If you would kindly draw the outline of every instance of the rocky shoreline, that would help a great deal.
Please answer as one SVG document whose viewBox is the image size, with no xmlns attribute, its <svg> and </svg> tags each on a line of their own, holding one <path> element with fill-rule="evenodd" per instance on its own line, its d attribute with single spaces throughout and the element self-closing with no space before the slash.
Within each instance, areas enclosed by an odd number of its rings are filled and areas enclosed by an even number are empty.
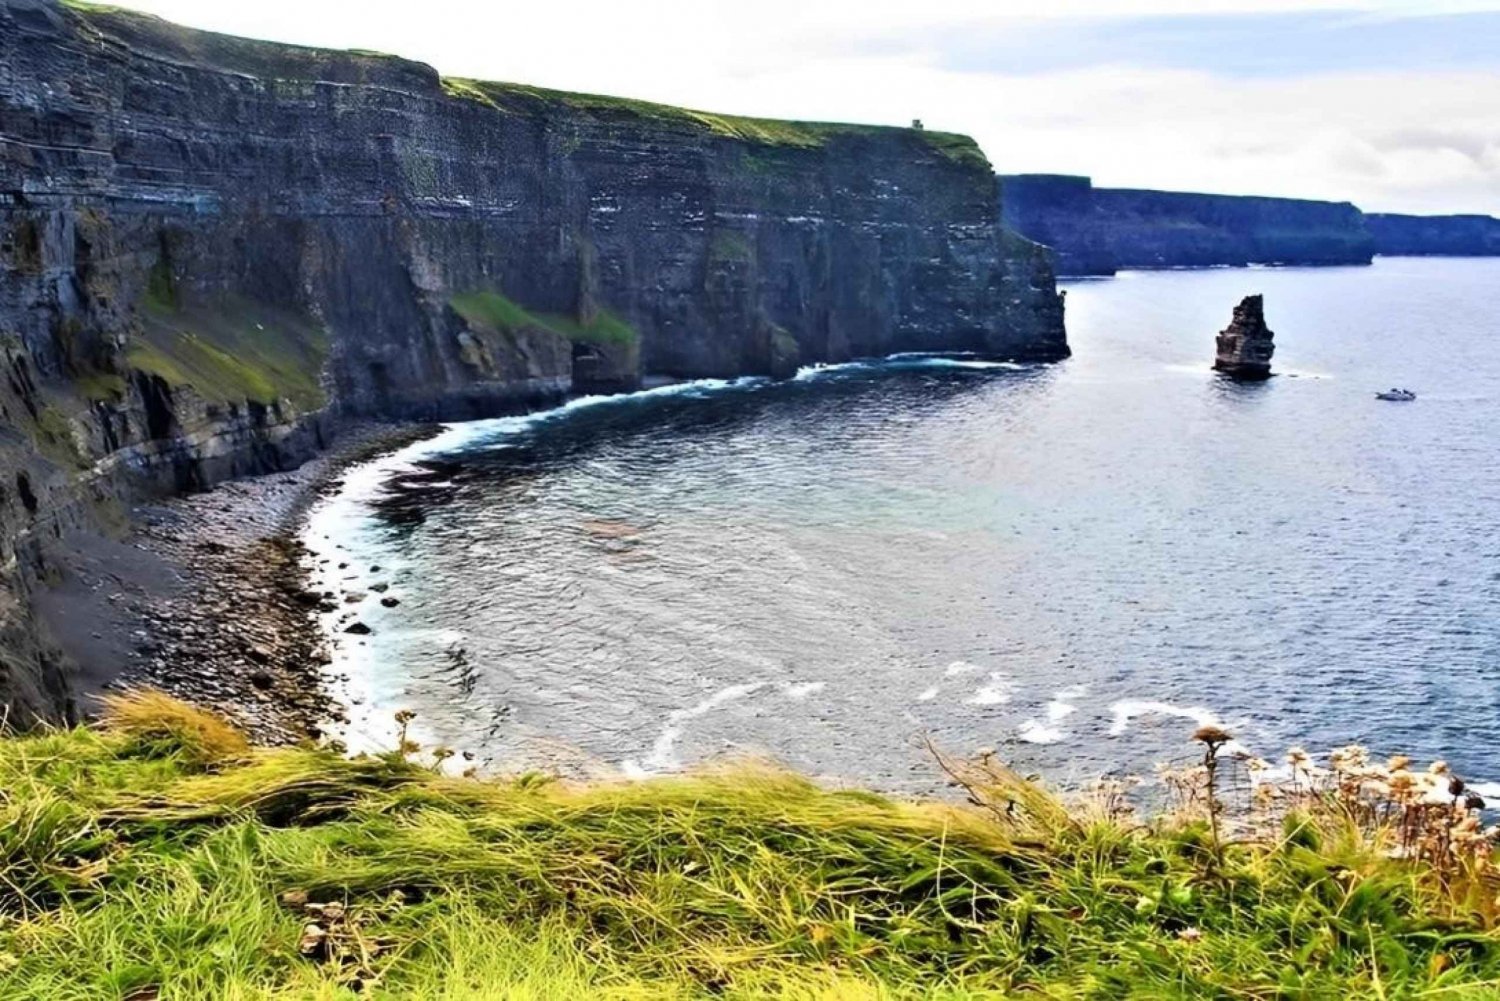
<svg viewBox="0 0 1500 1001">
<path fill-rule="evenodd" d="M 323 671 L 330 658 L 316 615 L 339 597 L 310 589 L 305 547 L 297 537 L 309 509 L 319 498 L 341 487 L 340 473 L 348 467 L 434 433 L 436 426 L 371 424 L 348 429 L 332 449 L 293 471 L 227 482 L 209 491 L 136 508 L 132 513 L 132 530 L 122 542 L 92 537 L 73 541 L 65 582 L 49 599 L 55 631 L 82 669 L 85 711 L 91 707 L 91 695 L 146 685 L 231 717 L 258 742 L 285 743 L 320 737 L 323 724 L 342 720 L 342 708 L 329 696 Z M 90 623 L 86 638 L 66 628 L 66 621 Z"/>
</svg>

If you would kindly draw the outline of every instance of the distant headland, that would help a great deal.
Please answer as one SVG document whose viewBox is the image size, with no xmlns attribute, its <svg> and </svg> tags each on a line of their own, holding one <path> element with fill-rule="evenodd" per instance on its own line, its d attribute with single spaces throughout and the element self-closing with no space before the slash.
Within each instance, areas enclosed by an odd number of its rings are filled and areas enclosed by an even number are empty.
<svg viewBox="0 0 1500 1001">
<path fill-rule="evenodd" d="M 1089 177 L 1045 174 L 1000 175 L 998 184 L 1003 224 L 1026 237 L 1056 250 L 1058 273 L 1064 275 L 1107 275 L 1123 269 L 1281 264 L 1290 265 L 1367 265 L 1375 255 L 1500 256 L 1500 219 L 1482 215 L 1428 216 L 1365 213 L 1351 203 L 1268 197 L 1095 187 Z"/>
</svg>

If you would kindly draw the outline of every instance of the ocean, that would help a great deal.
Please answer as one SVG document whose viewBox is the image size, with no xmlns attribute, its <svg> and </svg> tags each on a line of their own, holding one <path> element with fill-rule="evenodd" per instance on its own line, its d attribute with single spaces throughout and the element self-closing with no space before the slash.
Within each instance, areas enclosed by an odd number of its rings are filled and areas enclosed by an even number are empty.
<svg viewBox="0 0 1500 1001">
<path fill-rule="evenodd" d="M 927 744 L 957 755 L 988 747 L 1021 771 L 1069 785 L 1191 758 L 1190 732 L 1202 721 L 1226 726 L 1246 751 L 1274 759 L 1295 743 L 1316 752 L 1352 742 L 1451 762 L 1465 776 L 1500 779 L 1500 281 L 1498 259 L 1380 259 L 1371 267 L 1138 272 L 1065 283 L 1072 360 L 1049 366 L 910 356 L 805 370 L 793 381 L 694 382 L 623 397 L 578 400 L 552 412 L 451 426 L 438 436 L 350 471 L 342 490 L 314 509 L 305 534 L 326 587 L 357 596 L 325 622 L 336 649 L 329 682 L 350 707 L 352 744 L 389 747 L 395 709 L 414 710 L 413 735 L 499 769 L 655 775 L 726 756 L 765 756 L 816 776 L 908 792 L 942 784 Z M 1215 337 L 1242 296 L 1262 292 L 1277 343 L 1273 380 L 1236 384 L 1210 372 Z M 1373 393 L 1397 385 L 1417 391 L 1415 403 L 1377 402 Z"/>
</svg>

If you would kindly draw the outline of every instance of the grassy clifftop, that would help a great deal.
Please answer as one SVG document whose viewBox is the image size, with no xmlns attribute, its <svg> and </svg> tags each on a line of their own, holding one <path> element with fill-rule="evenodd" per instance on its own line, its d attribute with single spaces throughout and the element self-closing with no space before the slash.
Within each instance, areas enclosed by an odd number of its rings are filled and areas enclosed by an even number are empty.
<svg viewBox="0 0 1500 1001">
<path fill-rule="evenodd" d="M 450 95 L 477 101 L 501 111 L 521 113 L 545 106 L 603 120 L 627 120 L 689 130 L 759 145 L 807 148 L 818 148 L 841 136 L 875 135 L 916 137 L 937 152 L 955 161 L 989 168 L 989 162 L 973 139 L 961 134 L 877 125 L 771 119 L 709 112 L 629 98 L 554 90 L 521 84 L 444 77 L 443 86 Z"/>
<path fill-rule="evenodd" d="M 1491 998 L 1500 972 L 1492 904 L 1476 905 L 1475 891 L 1494 895 L 1477 873 L 1394 858 L 1333 812 L 1299 820 L 1271 837 L 1219 845 L 1202 822 L 1133 824 L 1111 809 L 1068 812 L 1047 794 L 992 767 L 974 806 L 903 804 L 865 793 L 827 791 L 792 775 L 750 767 L 646 782 L 577 787 L 530 776 L 494 781 L 442 777 L 397 755 L 350 760 L 316 748 L 256 750 L 226 724 L 153 694 L 117 700 L 102 728 L 5 739 L 0 763 L 0 996 L 7 998 L 453 998 L 1348 997 Z"/>
<path fill-rule="evenodd" d="M 426 87 L 439 84 L 448 95 L 475 101 L 502 112 L 525 114 L 540 111 L 563 112 L 598 120 L 623 121 L 680 129 L 761 145 L 818 149 L 836 137 L 860 135 L 914 136 L 934 151 L 954 162 L 990 170 L 990 163 L 973 139 L 965 135 L 878 125 L 780 120 L 707 112 L 630 98 L 555 90 L 516 83 L 495 82 L 453 77 L 441 78 L 431 67 L 393 55 L 362 50 L 333 50 L 248 39 L 183 27 L 150 15 L 86 0 L 62 0 L 65 6 L 97 28 L 120 35 L 127 42 L 182 59 L 283 81 L 386 82 L 394 85 Z"/>
</svg>

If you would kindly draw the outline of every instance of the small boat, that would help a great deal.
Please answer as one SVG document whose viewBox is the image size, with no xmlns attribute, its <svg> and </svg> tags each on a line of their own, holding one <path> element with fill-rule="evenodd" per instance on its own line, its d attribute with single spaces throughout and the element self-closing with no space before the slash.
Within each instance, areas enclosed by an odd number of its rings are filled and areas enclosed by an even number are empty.
<svg viewBox="0 0 1500 1001">
<path fill-rule="evenodd" d="M 1398 402 L 1409 402 L 1413 401 L 1417 398 L 1415 393 L 1406 389 L 1391 388 L 1390 390 L 1376 393 L 1376 398 L 1380 400 Z"/>
</svg>

